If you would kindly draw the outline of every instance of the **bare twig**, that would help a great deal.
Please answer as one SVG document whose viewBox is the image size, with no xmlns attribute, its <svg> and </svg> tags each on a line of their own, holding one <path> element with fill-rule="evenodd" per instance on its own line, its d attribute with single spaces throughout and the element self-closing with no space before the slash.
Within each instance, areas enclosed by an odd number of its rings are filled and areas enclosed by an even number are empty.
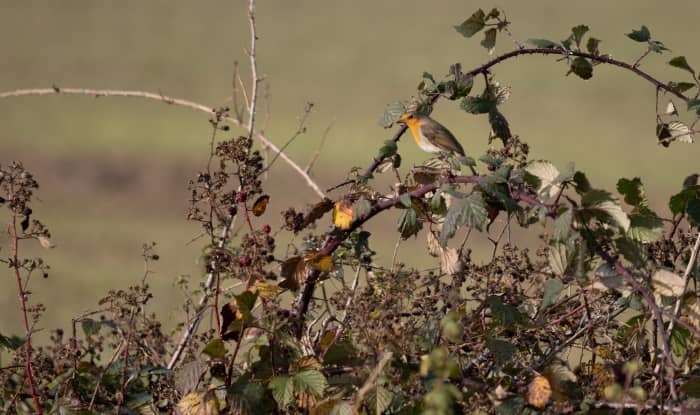
<svg viewBox="0 0 700 415">
<path fill-rule="evenodd" d="M 354 404 L 354 413 L 360 413 L 360 409 L 366 395 L 371 389 L 374 385 L 378 376 L 389 361 L 392 357 L 392 352 L 384 352 L 376 367 L 372 371 L 363 385 L 359 390 L 356 396 Z"/>
<path fill-rule="evenodd" d="M 312 168 L 320 155 L 322 151 L 328 136 L 335 122 L 335 117 L 329 124 L 324 131 L 318 146 L 314 152 L 311 156 L 304 170 L 306 173 L 310 174 Z"/>
<path fill-rule="evenodd" d="M 255 20 L 255 0 L 250 0 L 249 3 L 248 15 L 251 35 L 251 45 L 249 53 L 251 68 L 251 79 L 252 83 L 251 90 L 251 95 L 249 109 L 248 132 L 248 138 L 252 140 L 254 132 L 254 125 L 256 113 L 257 97 L 258 83 L 259 85 L 260 80 L 257 73 L 256 50 L 257 38 Z M 282 152 L 278 152 L 279 155 Z"/>
<path fill-rule="evenodd" d="M 79 88 L 64 88 L 54 87 L 52 88 L 22 89 L 10 91 L 0 93 L 0 99 L 7 98 L 25 96 L 39 96 L 56 94 L 79 95 L 98 97 L 122 97 L 139 98 L 159 101 L 164 103 L 193 109 L 211 114 L 215 112 L 215 109 L 193 101 L 171 97 L 158 93 L 144 91 L 132 90 L 91 89 Z M 262 133 L 258 131 L 254 131 L 253 136 L 259 140 L 263 145 L 268 147 L 288 164 L 292 169 L 296 171 L 321 199 L 325 198 L 325 194 L 315 181 L 294 161 L 286 154 L 284 153 Z M 245 124 L 234 117 L 226 116 L 225 120 L 237 126 L 246 130 L 250 129 L 249 125 Z"/>
<path fill-rule="evenodd" d="M 672 334 L 677 320 L 680 316 L 683 299 L 687 290 L 690 279 L 689 277 L 696 265 L 698 254 L 700 250 L 700 233 L 698 233 L 690 258 L 683 275 L 684 287 L 683 292 L 678 297 L 674 305 L 673 316 L 675 317 L 670 320 L 667 332 Z M 654 371 L 657 375 L 661 369 L 661 365 L 657 363 L 655 367 Z"/>
<path fill-rule="evenodd" d="M 195 314 L 188 324 L 187 329 L 183 333 L 173 354 L 168 364 L 167 368 L 172 370 L 180 359 L 182 353 L 189 343 L 190 340 L 197 330 L 203 315 L 202 311 L 206 308 L 212 289 L 217 278 L 217 274 L 216 267 L 213 267 L 211 271 L 207 274 L 207 279 L 205 283 L 204 292 L 199 301 Z M 218 245 L 219 249 L 223 249 L 226 244 L 233 220 L 233 216 L 229 216 L 222 230 L 221 237 Z"/>
<path fill-rule="evenodd" d="M 25 351 L 25 376 L 30 387 L 31 395 L 33 399 L 36 413 L 40 415 L 44 412 L 40 402 L 33 375 L 32 364 L 32 352 L 31 331 L 29 326 L 26 301 L 28 294 L 24 289 L 20 272 L 20 263 L 18 254 L 19 242 L 19 237 L 17 227 L 17 216 L 13 212 L 12 219 L 11 233 L 12 245 L 12 266 L 18 287 L 18 295 L 23 318 L 23 324 L 25 332 L 24 353 Z"/>
</svg>

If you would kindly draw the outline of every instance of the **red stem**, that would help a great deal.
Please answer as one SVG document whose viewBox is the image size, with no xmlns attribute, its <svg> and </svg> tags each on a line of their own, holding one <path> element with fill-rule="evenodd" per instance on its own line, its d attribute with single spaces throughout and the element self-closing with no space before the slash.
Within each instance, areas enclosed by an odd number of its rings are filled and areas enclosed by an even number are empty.
<svg viewBox="0 0 700 415">
<path fill-rule="evenodd" d="M 19 299 L 22 312 L 26 340 L 25 343 L 25 365 L 26 377 L 30 386 L 32 396 L 34 401 L 36 414 L 42 415 L 43 411 L 35 385 L 33 375 L 31 364 L 31 354 L 32 350 L 31 343 L 31 333 L 28 319 L 26 303 L 26 294 L 23 286 L 19 268 L 18 247 L 18 243 L 19 239 L 17 231 L 16 220 L 16 215 L 13 214 L 12 229 L 12 253 L 13 257 L 12 264 L 17 282 Z"/>
</svg>

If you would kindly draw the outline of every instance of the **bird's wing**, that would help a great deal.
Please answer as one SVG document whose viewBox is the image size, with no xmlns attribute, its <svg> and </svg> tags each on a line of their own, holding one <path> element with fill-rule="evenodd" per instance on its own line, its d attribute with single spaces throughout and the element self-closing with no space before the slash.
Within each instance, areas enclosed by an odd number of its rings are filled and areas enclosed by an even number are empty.
<svg viewBox="0 0 700 415">
<path fill-rule="evenodd" d="M 452 133 L 442 125 L 437 122 L 433 122 L 431 123 L 421 123 L 421 131 L 424 136 L 432 138 L 437 141 L 434 145 L 452 151 L 462 156 L 465 155 L 463 148 Z"/>
</svg>

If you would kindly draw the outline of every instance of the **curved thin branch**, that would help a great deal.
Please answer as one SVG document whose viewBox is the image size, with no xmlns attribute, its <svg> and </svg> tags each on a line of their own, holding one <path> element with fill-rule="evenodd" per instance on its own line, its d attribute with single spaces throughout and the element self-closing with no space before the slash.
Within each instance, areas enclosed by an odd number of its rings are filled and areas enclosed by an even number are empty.
<svg viewBox="0 0 700 415">
<path fill-rule="evenodd" d="M 37 96 L 59 94 L 93 96 L 97 98 L 102 97 L 118 97 L 139 98 L 159 101 L 164 103 L 193 109 L 211 114 L 215 109 L 199 103 L 185 99 L 175 98 L 158 93 L 144 91 L 134 90 L 91 89 L 79 88 L 62 88 L 55 86 L 51 88 L 20 89 L 11 91 L 0 92 L 0 99 L 24 96 Z M 260 132 L 258 131 L 253 131 L 253 135 L 263 144 L 261 145 L 268 147 L 294 169 L 305 181 L 322 200 L 325 196 L 325 194 L 314 180 L 310 177 L 308 173 Z M 226 116 L 225 120 L 245 130 L 249 130 L 250 126 L 245 124 L 234 117 Z"/>
<path fill-rule="evenodd" d="M 553 55 L 581 57 L 597 62 L 611 65 L 628 70 L 654 85 L 659 90 L 663 90 L 674 95 L 683 101 L 688 102 L 689 98 L 680 92 L 675 90 L 634 65 L 612 58 L 607 55 L 598 55 L 577 51 L 569 51 L 564 49 L 542 48 L 521 48 L 506 53 L 495 58 L 488 62 L 465 73 L 465 75 L 474 76 L 487 73 L 489 69 L 498 64 L 509 59 L 524 55 Z M 363 175 L 368 177 L 376 170 L 383 160 L 382 158 L 374 158 L 372 162 Z M 391 139 L 396 143 L 408 128 L 404 124 L 395 134 Z M 440 95 L 434 95 L 430 101 L 431 106 L 439 99 Z"/>
<path fill-rule="evenodd" d="M 369 213 L 353 222 L 348 230 L 342 231 L 337 230 L 329 233 L 319 251 L 319 255 L 329 255 L 334 252 L 347 237 L 354 231 L 379 213 L 392 207 L 400 203 L 400 196 L 390 198 L 380 201 L 373 206 Z M 308 309 L 308 306 L 312 298 L 316 283 L 322 274 L 314 268 L 308 275 L 293 305 L 293 313 L 297 318 L 301 319 Z M 431 183 L 419 186 L 415 189 L 409 192 L 405 193 L 413 197 L 419 198 L 446 183 L 478 183 L 482 176 L 453 176 Z M 296 329 L 301 329 L 300 323 Z M 296 333 L 300 335 L 301 331 Z"/>
</svg>

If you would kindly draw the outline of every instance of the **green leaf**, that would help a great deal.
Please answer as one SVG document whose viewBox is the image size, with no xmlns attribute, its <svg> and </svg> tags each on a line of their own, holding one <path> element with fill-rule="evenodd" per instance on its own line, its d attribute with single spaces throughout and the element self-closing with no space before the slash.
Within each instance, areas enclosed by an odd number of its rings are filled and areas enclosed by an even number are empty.
<svg viewBox="0 0 700 415">
<path fill-rule="evenodd" d="M 390 406 L 394 396 L 394 393 L 382 386 L 378 386 L 371 389 L 367 396 L 365 402 L 369 403 L 369 407 L 375 410 L 371 413 L 378 414 L 383 414 Z"/>
<path fill-rule="evenodd" d="M 647 258 L 647 253 L 646 249 L 642 243 L 628 238 L 617 238 L 615 241 L 615 245 L 617 249 L 624 258 L 637 268 L 641 268 L 645 265 Z"/>
<path fill-rule="evenodd" d="M 689 200 L 697 199 L 700 192 L 700 186 L 697 185 L 693 185 L 686 188 L 680 192 L 672 196 L 669 201 L 669 208 L 674 215 L 680 214 L 685 212 Z"/>
<path fill-rule="evenodd" d="M 418 233 L 422 228 L 422 222 L 417 220 L 417 214 L 416 210 L 412 208 L 404 209 L 399 219 L 399 230 L 403 239 L 406 239 Z"/>
<path fill-rule="evenodd" d="M 619 291 L 623 290 L 625 287 L 625 283 L 615 269 L 607 262 L 604 262 L 597 266 L 595 270 L 595 274 L 599 279 L 600 283 L 607 288 Z"/>
<path fill-rule="evenodd" d="M 500 405 L 496 406 L 496 411 L 501 415 L 516 415 L 523 414 L 523 408 L 525 404 L 523 397 L 516 395 L 503 400 Z"/>
<path fill-rule="evenodd" d="M 599 219 L 610 223 L 614 223 L 620 226 L 623 230 L 627 231 L 630 226 L 630 220 L 617 201 L 607 191 L 593 189 L 582 196 L 581 202 L 586 209 L 587 213 L 591 213 Z"/>
<path fill-rule="evenodd" d="M 525 171 L 540 180 L 537 192 L 538 196 L 549 199 L 556 196 L 561 191 L 561 183 L 557 181 L 560 175 L 559 170 L 551 163 L 547 161 L 535 161 L 525 167 Z"/>
<path fill-rule="evenodd" d="M 506 340 L 498 339 L 493 339 L 491 338 L 486 340 L 486 346 L 491 352 L 494 356 L 496 363 L 501 365 L 507 363 L 517 352 L 517 348 L 513 344 Z"/>
<path fill-rule="evenodd" d="M 531 44 L 537 48 L 550 49 L 560 49 L 563 47 L 558 43 L 550 40 L 544 39 L 529 39 L 525 42 Z"/>
<path fill-rule="evenodd" d="M 225 355 L 226 351 L 223 339 L 215 338 L 206 345 L 202 351 L 203 354 L 205 354 L 214 359 L 222 359 Z"/>
<path fill-rule="evenodd" d="M 272 392 L 273 397 L 280 407 L 281 408 L 285 408 L 293 401 L 294 383 L 293 379 L 288 376 L 278 376 L 269 381 L 268 387 Z"/>
<path fill-rule="evenodd" d="M 485 25 L 485 19 L 486 17 L 484 11 L 481 9 L 479 9 L 474 13 L 465 21 L 459 25 L 454 27 L 457 31 L 465 37 L 469 38 L 483 29 Z"/>
<path fill-rule="evenodd" d="M 570 71 L 572 72 L 581 78 L 585 80 L 592 78 L 593 74 L 593 67 L 591 63 L 586 59 L 582 57 L 578 57 L 573 60 L 571 64 Z"/>
<path fill-rule="evenodd" d="M 491 109 L 495 107 L 495 103 L 493 99 L 487 98 L 480 96 L 465 96 L 460 103 L 460 107 L 465 111 L 472 114 L 482 114 L 489 113 Z"/>
<path fill-rule="evenodd" d="M 525 321 L 524 317 L 516 307 L 508 304 L 504 304 L 502 299 L 498 296 L 492 295 L 487 298 L 486 302 L 490 309 L 493 317 L 500 325 L 509 326 L 517 323 L 521 323 Z"/>
<path fill-rule="evenodd" d="M 585 33 L 589 31 L 589 27 L 585 25 L 579 25 L 572 28 L 572 32 L 574 41 L 576 42 L 577 46 L 580 46 L 581 41 Z"/>
<path fill-rule="evenodd" d="M 668 87 L 677 92 L 682 93 L 696 87 L 696 84 L 688 82 L 675 82 L 671 81 L 669 82 L 668 83 Z M 700 101 L 700 100 L 689 100 L 689 107 L 691 101 Z"/>
<path fill-rule="evenodd" d="M 0 348 L 3 348 L 9 351 L 15 350 L 24 345 L 26 339 L 16 336 L 5 336 L 0 333 Z"/>
<path fill-rule="evenodd" d="M 619 179 L 617 183 L 617 191 L 624 196 L 624 201 L 628 204 L 634 207 L 641 207 L 648 208 L 648 201 L 640 177 L 636 177 L 631 180 L 624 178 Z"/>
<path fill-rule="evenodd" d="M 600 52 L 599 49 L 600 40 L 596 38 L 590 37 L 587 42 L 586 48 L 588 52 L 594 55 L 599 55 Z"/>
<path fill-rule="evenodd" d="M 412 202 L 410 193 L 406 192 L 408 193 L 404 193 L 399 196 L 399 200 L 402 205 L 407 208 L 411 208 L 412 206 Z"/>
<path fill-rule="evenodd" d="M 591 186 L 586 176 L 583 172 L 577 171 L 574 175 L 573 180 L 576 186 L 576 191 L 581 195 L 586 193 L 591 190 Z"/>
<path fill-rule="evenodd" d="M 626 36 L 635 41 L 640 42 L 646 42 L 650 40 L 651 38 L 650 32 L 648 28 L 646 26 L 642 25 L 640 29 L 641 30 L 634 30 L 630 33 L 626 34 Z"/>
<path fill-rule="evenodd" d="M 383 158 L 389 157 L 395 154 L 397 150 L 397 145 L 395 141 L 391 140 L 387 140 L 383 143 L 385 144 L 380 148 L 378 156 L 378 158 L 384 159 Z"/>
<path fill-rule="evenodd" d="M 700 99 L 692 99 L 687 102 L 688 107 L 688 111 L 695 111 L 697 115 L 700 115 Z"/>
<path fill-rule="evenodd" d="M 562 242 L 567 240 L 570 233 L 573 219 L 573 211 L 570 207 L 562 212 L 558 215 L 554 222 L 553 229 L 553 240 Z"/>
<path fill-rule="evenodd" d="M 487 49 L 489 54 L 492 54 L 495 47 L 496 41 L 497 31 L 496 27 L 486 30 L 484 38 L 480 43 L 483 47 Z"/>
<path fill-rule="evenodd" d="M 422 75 L 422 78 L 430 80 L 434 85 L 436 82 L 432 74 L 429 73 L 424 71 Z"/>
<path fill-rule="evenodd" d="M 686 56 L 679 56 L 672 59 L 668 62 L 671 66 L 685 70 L 689 72 L 693 75 L 694 75 L 694 71 L 693 69 L 688 63 L 685 57 Z"/>
<path fill-rule="evenodd" d="M 386 106 L 384 111 L 378 122 L 382 127 L 387 128 L 391 127 L 394 123 L 400 119 L 401 115 L 406 112 L 406 105 L 402 102 L 395 102 Z"/>
<path fill-rule="evenodd" d="M 554 304 L 557 300 L 560 294 L 566 286 L 557 278 L 552 279 L 548 280 L 544 283 L 544 291 L 543 298 L 540 310 L 546 309 L 549 305 Z"/>
<path fill-rule="evenodd" d="M 102 326 L 102 322 L 89 318 L 81 320 L 81 327 L 86 337 L 89 337 L 97 334 Z"/>
<path fill-rule="evenodd" d="M 293 379 L 295 391 L 302 391 L 310 394 L 316 397 L 321 397 L 328 385 L 327 380 L 321 372 L 316 370 L 304 370 L 294 375 Z"/>
<path fill-rule="evenodd" d="M 549 265 L 553 273 L 557 275 L 564 275 L 569 267 L 569 257 L 571 253 L 567 245 L 568 244 L 556 242 L 549 246 L 548 255 L 548 259 Z"/>
<path fill-rule="evenodd" d="M 686 213 L 690 222 L 696 227 L 700 226 L 700 200 L 696 198 L 688 200 L 686 208 Z"/>
<path fill-rule="evenodd" d="M 493 107 L 489 112 L 489 122 L 492 129 L 493 134 L 491 139 L 495 138 L 499 138 L 503 141 L 504 145 L 512 136 L 507 119 L 505 117 L 497 108 L 498 107 Z"/>
<path fill-rule="evenodd" d="M 663 221 L 659 218 L 655 216 L 638 214 L 634 214 L 630 216 L 630 227 L 627 232 L 627 236 L 632 239 L 642 242 L 653 242 L 659 240 L 663 235 L 664 227 Z"/>
<path fill-rule="evenodd" d="M 692 339 L 689 330 L 676 324 L 674 327 L 669 339 L 673 355 L 679 357 L 683 357 L 687 354 L 690 349 L 690 340 Z"/>
<path fill-rule="evenodd" d="M 486 209 L 482 195 L 478 192 L 473 192 L 469 195 L 462 198 L 455 198 L 446 214 L 440 236 L 440 243 L 444 246 L 448 240 L 452 237 L 460 225 L 481 230 L 487 216 Z"/>
<path fill-rule="evenodd" d="M 354 203 L 353 203 L 352 207 L 353 221 L 355 221 L 366 216 L 371 212 L 372 206 L 370 202 L 363 196 Z"/>
<path fill-rule="evenodd" d="M 249 325 L 253 322 L 254 318 L 251 312 L 254 307 L 256 301 L 258 297 L 258 292 L 256 291 L 255 293 L 248 291 L 243 292 L 234 296 L 238 309 L 238 311 L 242 314 L 244 322 Z"/>
<path fill-rule="evenodd" d="M 662 42 L 654 40 L 650 41 L 649 42 L 649 47 L 648 45 L 649 50 L 653 51 L 653 52 L 661 54 L 665 51 L 671 50 L 667 48 Z"/>
</svg>

